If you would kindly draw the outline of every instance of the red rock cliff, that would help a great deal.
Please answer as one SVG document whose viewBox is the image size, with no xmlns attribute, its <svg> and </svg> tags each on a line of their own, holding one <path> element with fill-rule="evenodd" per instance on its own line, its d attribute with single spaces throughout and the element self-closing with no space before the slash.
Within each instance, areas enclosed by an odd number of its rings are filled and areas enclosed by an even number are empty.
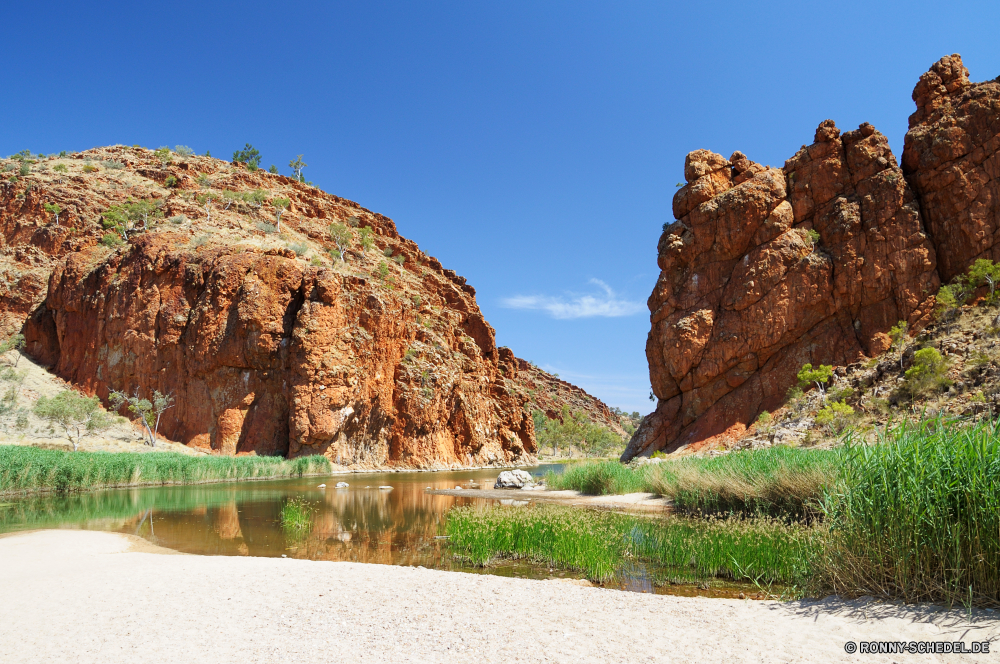
<svg viewBox="0 0 1000 664">
<path fill-rule="evenodd" d="M 830 119 L 819 125 L 812 145 L 804 147 L 779 170 L 753 163 L 738 151 L 728 159 L 702 149 L 689 154 L 684 167 L 687 183 L 674 195 L 674 223 L 666 228 L 658 244 L 660 277 L 648 302 L 652 321 L 646 349 L 657 406 L 630 441 L 622 460 L 658 451 L 692 451 L 738 438 L 761 411 L 777 408 L 804 362 L 842 365 L 886 351 L 888 328 L 903 319 L 916 329 L 928 323 L 937 289 L 981 256 L 1000 260 L 1000 82 L 972 84 L 959 55 L 940 59 L 920 80 L 912 96 L 917 104 L 906 139 L 901 170 L 883 135 L 867 124 L 842 135 Z M 819 233 L 814 244 L 809 231 Z"/>
<path fill-rule="evenodd" d="M 161 431 L 169 438 L 225 454 L 322 454 L 347 467 L 437 467 L 532 462 L 535 449 L 533 422 L 524 396 L 505 383 L 494 333 L 477 307 L 474 288 L 398 234 L 392 220 L 293 180 L 202 157 L 186 157 L 163 163 L 148 150 L 119 147 L 33 161 L 30 174 L 1 184 L 0 219 L 4 242 L 2 257 L 23 287 L 0 293 L 7 328 L 24 323 L 28 352 L 86 391 L 105 397 L 112 388 L 147 396 L 154 390 L 175 395 L 177 405 L 165 413 Z M 164 215 L 160 222 L 116 249 L 98 244 L 104 210 L 127 199 L 157 201 Z M 331 221 L 354 228 L 346 263 L 329 254 Z M 291 200 L 277 233 L 269 201 L 281 197 Z M 266 192 L 264 204 L 234 195 L 255 190 Z M 371 228 L 370 245 L 361 243 L 361 228 Z M 207 207 L 198 193 L 216 197 Z M 57 222 L 51 205 L 62 209 Z"/>
</svg>

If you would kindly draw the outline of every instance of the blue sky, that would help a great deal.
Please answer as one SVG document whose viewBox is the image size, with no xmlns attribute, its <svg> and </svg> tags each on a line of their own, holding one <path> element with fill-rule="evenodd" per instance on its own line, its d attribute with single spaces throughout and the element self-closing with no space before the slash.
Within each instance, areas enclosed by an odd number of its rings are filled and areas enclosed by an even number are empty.
<svg viewBox="0 0 1000 664">
<path fill-rule="evenodd" d="M 690 149 L 707 148 L 728 155 L 738 148 L 756 161 L 778 165 L 811 140 L 817 123 L 829 117 L 846 129 L 868 120 L 887 135 L 899 156 L 917 77 L 942 55 L 960 52 L 975 81 L 1000 76 L 1000 4 L 993 2 L 683 2 L 368 3 L 309 2 L 36 2 L 7 5 L 0 30 L 6 50 L 0 152 L 77 150 L 105 144 L 184 145 L 225 158 L 249 141 L 286 174 L 289 160 L 302 152 L 315 185 L 394 218 L 402 234 L 470 280 L 501 345 L 626 410 L 651 411 L 644 347 L 649 325 L 645 301 L 658 275 L 655 246 Z"/>
</svg>

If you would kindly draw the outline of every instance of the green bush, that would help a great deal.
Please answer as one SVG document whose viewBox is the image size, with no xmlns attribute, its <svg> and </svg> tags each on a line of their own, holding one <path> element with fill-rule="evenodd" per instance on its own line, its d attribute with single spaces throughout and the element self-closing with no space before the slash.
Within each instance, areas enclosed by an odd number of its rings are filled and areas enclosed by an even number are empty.
<svg viewBox="0 0 1000 664">
<path fill-rule="evenodd" d="M 19 172 L 20 176 L 25 176 L 29 175 L 31 171 L 30 167 L 27 163 L 23 163 L 20 165 Z"/>
<path fill-rule="evenodd" d="M 825 392 L 825 384 L 829 381 L 833 374 L 833 367 L 830 365 L 820 365 L 814 369 L 811 363 L 806 363 L 796 376 L 802 385 L 815 384 L 821 393 Z"/>
<path fill-rule="evenodd" d="M 256 171 L 259 166 L 261 160 L 261 156 L 258 150 L 254 148 L 251 144 L 247 143 L 242 150 L 238 150 L 233 153 L 232 163 L 245 163 L 249 169 Z"/>
<path fill-rule="evenodd" d="M 179 156 L 184 157 L 188 157 L 194 154 L 194 150 L 187 146 L 181 145 L 175 146 L 175 151 Z"/>
<path fill-rule="evenodd" d="M 112 249 L 122 245 L 126 242 L 116 233 L 111 232 L 103 235 L 100 242 L 104 246 Z"/>
<path fill-rule="evenodd" d="M 164 166 L 172 163 L 172 157 L 170 149 L 166 146 L 162 146 L 154 151 L 154 155 Z"/>
<path fill-rule="evenodd" d="M 178 181 L 176 177 L 170 174 L 165 180 L 163 185 L 167 188 L 176 188 L 178 184 Z"/>
<path fill-rule="evenodd" d="M 815 418 L 816 424 L 826 427 L 830 432 L 837 434 L 843 432 L 853 419 L 854 413 L 854 409 L 849 405 L 841 401 L 834 401 L 827 404 L 819 410 Z"/>
<path fill-rule="evenodd" d="M 68 171 L 68 167 L 64 164 L 57 164 L 55 165 L 54 165 L 52 170 L 56 172 L 63 173 L 69 172 Z"/>
<path fill-rule="evenodd" d="M 571 445 L 575 445 L 587 454 L 597 456 L 620 452 L 624 442 L 620 436 L 603 426 L 591 422 L 585 414 L 579 411 L 572 412 L 568 405 L 564 405 L 560 414 L 562 419 L 536 418 L 536 438 L 540 450 L 550 446 L 554 455 L 558 454 L 560 449 L 566 450 Z"/>
<path fill-rule="evenodd" d="M 911 396 L 918 396 L 928 392 L 949 386 L 951 382 L 947 377 L 948 363 L 936 348 L 922 348 L 915 352 L 913 366 L 905 371 L 905 387 Z"/>
</svg>

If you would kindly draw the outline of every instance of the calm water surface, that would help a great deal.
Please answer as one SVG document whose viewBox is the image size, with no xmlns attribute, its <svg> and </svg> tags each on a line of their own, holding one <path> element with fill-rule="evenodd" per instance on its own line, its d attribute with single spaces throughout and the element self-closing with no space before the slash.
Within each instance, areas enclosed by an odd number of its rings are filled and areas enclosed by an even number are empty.
<svg viewBox="0 0 1000 664">
<path fill-rule="evenodd" d="M 582 575 L 521 561 L 507 562 L 486 568 L 469 567 L 453 557 L 442 534 L 445 514 L 453 506 L 495 502 L 491 500 L 425 493 L 426 488 L 492 488 L 500 469 L 458 471 L 352 474 L 329 477 L 113 490 L 63 495 L 53 494 L 0 502 L 0 532 L 45 528 L 73 528 L 135 534 L 157 545 L 192 554 L 279 557 L 401 565 L 532 578 L 582 578 Z M 749 596 L 755 590 L 738 584 L 715 589 L 692 586 L 656 586 L 642 570 L 615 586 L 625 590 L 687 595 L 734 596 L 744 590 Z M 302 535 L 286 532 L 281 523 L 282 507 L 291 499 L 303 499 L 312 509 L 312 529 Z M 551 471 L 562 472 L 564 465 L 551 464 L 525 468 L 537 477 Z M 340 481 L 349 482 L 349 488 L 338 489 L 333 486 Z"/>
<path fill-rule="evenodd" d="M 453 506 L 492 502 L 482 499 L 427 494 L 424 489 L 492 488 L 498 468 L 460 471 L 352 474 L 329 477 L 113 490 L 77 494 L 47 495 L 7 501 L 0 507 L 0 532 L 41 528 L 75 528 L 126 533 L 140 536 L 155 544 L 191 554 L 281 557 L 434 567 L 444 569 L 465 569 L 448 554 L 446 541 L 436 537 L 442 534 L 445 513 Z M 313 526 L 307 534 L 286 533 L 281 524 L 281 508 L 292 498 L 302 499 L 313 509 Z M 530 565 L 512 565 L 495 572 L 530 576 L 536 570 Z M 551 470 L 561 473 L 562 465 L 551 464 L 526 469 L 537 477 Z M 333 488 L 338 481 L 349 482 L 349 488 Z"/>
</svg>

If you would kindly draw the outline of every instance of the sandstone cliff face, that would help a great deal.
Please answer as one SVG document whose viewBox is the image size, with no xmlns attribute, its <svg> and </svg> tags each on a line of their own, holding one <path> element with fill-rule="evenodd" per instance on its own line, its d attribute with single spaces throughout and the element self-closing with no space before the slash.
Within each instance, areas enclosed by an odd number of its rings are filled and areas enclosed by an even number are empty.
<svg viewBox="0 0 1000 664">
<path fill-rule="evenodd" d="M 760 412 L 780 406 L 800 367 L 807 362 L 841 365 L 885 352 L 890 341 L 885 333 L 900 319 L 916 330 L 928 323 L 939 284 L 963 272 L 978 257 L 1000 259 L 1000 155 L 1000 82 L 972 84 L 958 55 L 941 59 L 920 80 L 913 94 L 918 110 L 910 119 L 901 170 L 882 135 L 868 124 L 843 134 L 828 120 L 819 125 L 812 145 L 804 147 L 779 170 L 753 163 L 738 151 L 728 159 L 702 149 L 687 155 L 684 185 L 674 197 L 674 223 L 665 229 L 658 244 L 660 277 L 648 303 L 652 315 L 647 347 L 651 384 L 659 402 L 630 441 L 622 460 L 657 451 L 692 451 L 737 440 Z M 808 231 L 820 235 L 814 246 Z"/>
<path fill-rule="evenodd" d="M 910 116 L 903 154 L 903 170 L 919 198 L 926 228 L 937 250 L 940 276 L 945 281 L 950 280 L 978 258 L 1000 259 L 1000 153 L 1000 82 L 970 83 L 967 70 L 958 55 L 943 58 L 921 77 L 912 95 L 918 110 Z"/>
<path fill-rule="evenodd" d="M 337 464 L 356 467 L 427 467 L 530 463 L 536 448 L 532 420 L 525 397 L 506 383 L 493 330 L 479 312 L 473 287 L 399 235 L 392 220 L 293 180 L 197 156 L 162 165 L 149 150 L 115 147 L 44 161 L 27 177 L 3 186 L 0 214 L 4 243 L 2 253 L 30 286 L 0 293 L 0 306 L 12 327 L 24 320 L 29 353 L 84 390 L 104 397 L 113 389 L 147 396 L 154 390 L 174 395 L 177 405 L 166 412 L 160 429 L 166 437 L 223 454 L 324 454 Z M 114 250 L 100 245 L 102 211 L 128 199 L 160 201 L 164 220 Z M 291 200 L 278 233 L 264 224 L 276 221 L 267 203 L 255 206 L 226 195 L 256 189 Z M 331 256 L 328 225 L 336 220 L 357 229 L 345 262 Z M 360 244 L 360 228 L 372 228 L 372 247 Z M 194 194 L 207 192 L 217 199 L 207 207 Z M 44 204 L 62 206 L 58 224 Z"/>
</svg>

